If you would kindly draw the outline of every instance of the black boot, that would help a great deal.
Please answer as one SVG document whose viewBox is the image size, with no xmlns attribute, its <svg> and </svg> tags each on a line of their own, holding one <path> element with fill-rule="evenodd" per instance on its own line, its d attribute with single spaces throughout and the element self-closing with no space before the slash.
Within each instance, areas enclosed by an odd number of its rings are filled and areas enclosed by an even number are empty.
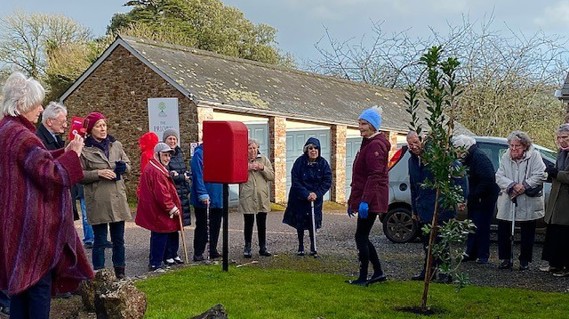
<svg viewBox="0 0 569 319">
<path fill-rule="evenodd" d="M 267 250 L 266 245 L 266 219 L 267 213 L 262 213 L 262 212 L 257 214 L 257 221 L 258 237 L 260 250 L 259 251 L 259 255 L 267 257 L 272 256 L 272 254 Z"/>
<path fill-rule="evenodd" d="M 125 271 L 125 267 L 114 267 L 115 274 L 116 278 L 120 280 L 126 278 Z"/>
<path fill-rule="evenodd" d="M 346 281 L 350 284 L 362 286 L 367 286 L 368 284 L 367 276 L 368 270 L 368 262 L 362 263 L 364 262 L 360 262 L 359 268 L 359 275 L 358 279 L 354 280 Z"/>
<path fill-rule="evenodd" d="M 244 252 L 244 254 L 243 252 L 245 258 L 252 258 L 251 247 L 251 242 L 247 242 L 246 244 L 245 242 Z"/>
</svg>

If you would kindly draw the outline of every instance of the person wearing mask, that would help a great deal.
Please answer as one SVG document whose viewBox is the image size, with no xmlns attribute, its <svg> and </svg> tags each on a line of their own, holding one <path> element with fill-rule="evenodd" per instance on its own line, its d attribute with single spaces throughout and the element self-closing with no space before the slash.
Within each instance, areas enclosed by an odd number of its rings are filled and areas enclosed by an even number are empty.
<svg viewBox="0 0 569 319">
<path fill-rule="evenodd" d="M 463 257 L 463 261 L 475 260 L 479 264 L 487 264 L 490 253 L 490 224 L 495 211 L 496 203 L 500 189 L 496 183 L 495 171 L 491 161 L 478 147 L 474 138 L 466 135 L 458 135 L 452 139 L 454 147 L 461 148 L 461 162 L 468 170 L 468 186 L 467 209 L 468 219 L 472 220 L 476 228 L 475 233 L 470 233 L 467 239 L 466 250 Z"/>
<path fill-rule="evenodd" d="M 92 112 L 83 120 L 86 131 L 85 147 L 82 152 L 81 159 L 84 176 L 82 181 L 87 209 L 88 222 L 92 225 L 94 233 L 94 244 L 92 254 L 93 269 L 97 270 L 105 268 L 105 247 L 109 230 L 112 243 L 112 261 L 116 277 L 120 279 L 125 278 L 125 248 L 124 239 L 125 221 L 130 220 L 131 216 L 127 200 L 126 190 L 123 175 L 130 172 L 130 161 L 123 148 L 122 144 L 112 136 L 108 134 L 106 117 L 98 112 Z"/>
<path fill-rule="evenodd" d="M 195 149 L 190 164 L 192 179 L 192 183 L 190 197 L 190 202 L 194 209 L 196 221 L 194 239 L 194 252 L 193 261 L 205 261 L 204 253 L 209 239 L 209 259 L 216 259 L 222 257 L 217 248 L 223 213 L 223 186 L 219 183 L 208 183 L 203 180 L 203 144 L 199 144 Z"/>
<path fill-rule="evenodd" d="M 544 201 L 542 193 L 530 196 L 529 189 L 541 187 L 545 178 L 545 165 L 539 152 L 533 147 L 531 139 L 524 131 L 513 131 L 507 138 L 509 147 L 500 160 L 499 168 L 496 174 L 496 181 L 501 190 L 498 200 L 497 208 L 498 230 L 498 247 L 499 257 L 502 261 L 498 269 L 511 269 L 513 266 L 511 233 L 512 223 L 518 222 L 521 229 L 521 245 L 519 259 L 519 270 L 527 270 L 532 259 L 536 225 L 536 220 L 544 216 Z"/>
<path fill-rule="evenodd" d="M 16 71 L 9 76 L 4 85 L 0 129 L 0 174 L 3 184 L 0 191 L 0 250 L 3 256 L 0 265 L 0 290 L 6 290 L 11 299 L 10 308 L 11 318 L 25 318 L 42 319 L 49 318 L 51 294 L 71 292 L 77 289 L 81 281 L 92 279 L 94 275 L 74 226 L 72 210 L 71 186 L 80 181 L 83 175 L 79 158 L 83 148 L 83 138 L 77 134 L 66 148 L 49 151 L 35 133 L 35 126 L 43 109 L 41 104 L 46 92 L 39 82 Z"/>
<path fill-rule="evenodd" d="M 144 172 L 141 176 L 136 218 L 135 219 L 136 224 L 151 231 L 150 242 L 149 267 L 149 271 L 160 272 L 164 272 L 164 268 L 169 264 L 162 264 L 168 251 L 170 242 L 177 241 L 180 228 L 179 217 L 181 205 L 177 192 L 170 173 L 167 168 L 174 151 L 170 146 L 164 143 L 158 143 L 154 148 L 154 156 L 146 166 Z"/>
<path fill-rule="evenodd" d="M 167 144 L 173 151 L 172 155 L 167 168 L 175 184 L 178 196 L 181 202 L 183 221 L 183 225 L 187 226 L 191 224 L 191 215 L 189 199 L 190 187 L 190 174 L 187 169 L 183 151 L 178 144 L 179 143 L 178 132 L 173 129 L 166 129 L 163 134 L 163 142 Z M 171 266 L 175 264 L 184 264 L 183 260 L 178 256 L 179 242 L 179 238 L 172 237 L 168 242 L 168 244 L 164 262 L 168 265 Z"/>
<path fill-rule="evenodd" d="M 408 163 L 413 219 L 418 222 L 418 228 L 422 230 L 425 225 L 431 225 L 434 216 L 434 212 L 437 202 L 437 198 L 436 189 L 422 186 L 426 183 L 434 183 L 434 176 L 426 162 L 423 158 L 428 142 L 425 137 L 420 137 L 416 131 L 409 131 L 406 138 L 409 150 L 411 154 Z M 424 260 L 422 268 L 420 272 L 412 276 L 410 280 L 423 281 L 427 275 L 428 249 L 430 234 L 422 231 L 420 233 L 424 254 Z M 457 212 L 456 208 L 447 208 L 442 205 L 443 200 L 439 198 L 438 205 L 437 225 L 441 226 L 456 216 Z M 429 281 L 436 276 L 436 269 L 441 260 L 433 259 L 429 273 L 431 274 Z M 463 192 L 464 197 L 466 194 L 466 180 L 463 178 L 454 178 L 454 183 L 460 186 Z M 440 273 L 438 277 L 438 282 L 447 283 L 453 280 L 449 275 Z M 464 209 L 464 203 L 460 203 L 459 208 Z M 438 236 L 434 239 L 439 243 L 440 237 Z"/>
<path fill-rule="evenodd" d="M 381 111 L 379 107 L 372 107 L 363 111 L 358 119 L 358 128 L 362 137 L 360 149 L 354 160 L 350 195 L 348 201 L 348 213 L 350 217 L 357 213 L 357 223 L 355 237 L 356 245 L 358 250 L 359 270 L 359 275 L 357 279 L 348 281 L 348 283 L 356 285 L 366 285 L 387 280 L 385 275 L 376 249 L 369 237 L 375 221 L 379 214 L 387 213 L 388 203 L 388 159 L 391 146 L 384 134 L 379 131 L 382 122 Z M 368 269 L 370 262 L 373 268 L 373 275 L 368 280 Z"/>
<path fill-rule="evenodd" d="M 269 188 L 270 182 L 274 180 L 274 171 L 268 158 L 262 155 L 259 150 L 259 142 L 254 139 L 249 139 L 248 144 L 248 179 L 246 183 L 239 184 L 239 212 L 243 214 L 244 220 L 244 238 L 245 244 L 243 253 L 245 258 L 252 258 L 251 247 L 253 227 L 255 220 L 255 215 L 257 220 L 257 229 L 259 245 L 259 256 L 269 256 L 273 255 L 267 250 L 266 243 L 266 224 L 267 214 L 271 209 L 270 195 Z"/>
<path fill-rule="evenodd" d="M 315 245 L 315 230 L 322 228 L 322 218 L 323 198 L 326 192 L 330 190 L 332 179 L 332 173 L 328 161 L 321 156 L 321 145 L 319 140 L 314 137 L 309 137 L 303 148 L 303 154 L 295 160 L 291 172 L 291 187 L 289 191 L 287 206 L 283 218 L 283 222 L 297 229 L 298 245 L 297 256 L 305 256 L 304 237 L 305 230 L 309 230 L 310 246 L 310 256 L 318 257 Z"/>
<path fill-rule="evenodd" d="M 547 207 L 544 219 L 547 225 L 545 239 L 541 258 L 550 264 L 539 269 L 542 271 L 552 272 L 555 277 L 569 277 L 569 216 L 568 212 L 569 206 L 569 124 L 563 124 L 556 130 L 556 144 L 558 147 L 558 153 L 555 165 L 546 169 L 548 179 L 551 179 L 552 184 Z"/>
</svg>

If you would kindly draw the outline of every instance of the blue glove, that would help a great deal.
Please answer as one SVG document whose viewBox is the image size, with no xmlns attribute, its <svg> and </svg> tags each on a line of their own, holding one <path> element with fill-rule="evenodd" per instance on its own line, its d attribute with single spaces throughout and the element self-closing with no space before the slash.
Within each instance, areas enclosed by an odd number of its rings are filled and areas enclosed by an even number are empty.
<svg viewBox="0 0 569 319">
<path fill-rule="evenodd" d="M 354 216 L 354 213 L 352 209 L 348 206 L 347 211 L 347 213 L 350 218 Z"/>
<path fill-rule="evenodd" d="M 369 206 L 367 202 L 361 202 L 359 206 L 358 213 L 359 218 L 366 219 L 368 216 Z"/>
<path fill-rule="evenodd" d="M 120 180 L 121 179 L 121 175 L 125 173 L 127 168 L 125 162 L 123 161 L 116 161 L 115 163 L 116 165 L 114 171 L 116 175 L 116 180 Z"/>
</svg>

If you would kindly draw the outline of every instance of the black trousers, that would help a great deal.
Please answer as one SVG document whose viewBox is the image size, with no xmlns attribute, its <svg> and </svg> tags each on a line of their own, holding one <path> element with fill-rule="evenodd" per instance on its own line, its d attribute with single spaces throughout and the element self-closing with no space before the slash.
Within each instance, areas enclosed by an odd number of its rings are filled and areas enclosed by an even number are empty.
<svg viewBox="0 0 569 319">
<path fill-rule="evenodd" d="M 378 276 L 383 274 L 380 261 L 375 247 L 369 239 L 369 236 L 372 228 L 377 217 L 377 214 L 373 213 L 369 213 L 367 218 L 364 219 L 357 217 L 357 224 L 355 236 L 356 245 L 358 250 L 358 257 L 360 264 L 360 270 L 359 279 L 363 280 L 367 279 L 367 275 L 369 263 L 372 264 L 374 271 L 374 277 Z"/>
<path fill-rule="evenodd" d="M 531 262 L 533 254 L 533 247 L 535 239 L 536 220 L 530 220 L 528 221 L 516 221 L 521 229 L 521 236 L 519 261 L 524 261 Z M 512 257 L 511 236 L 511 221 L 499 220 L 498 223 L 498 245 L 499 259 L 504 260 L 508 260 Z"/>
<path fill-rule="evenodd" d="M 217 253 L 217 247 L 221 225 L 223 210 L 220 208 L 210 208 L 208 216 L 206 208 L 194 207 L 194 210 L 196 218 L 195 222 L 196 226 L 194 234 L 194 254 L 196 257 L 204 254 L 206 246 L 209 238 L 209 253 Z M 209 228 L 208 225 L 208 218 L 209 217 Z"/>
<path fill-rule="evenodd" d="M 266 226 L 267 212 L 260 212 L 256 214 L 243 214 L 244 220 L 244 236 L 245 244 L 250 246 L 252 241 L 253 226 L 255 221 L 255 215 L 257 220 L 257 229 L 259 244 L 260 249 L 262 250 L 266 249 Z"/>
</svg>

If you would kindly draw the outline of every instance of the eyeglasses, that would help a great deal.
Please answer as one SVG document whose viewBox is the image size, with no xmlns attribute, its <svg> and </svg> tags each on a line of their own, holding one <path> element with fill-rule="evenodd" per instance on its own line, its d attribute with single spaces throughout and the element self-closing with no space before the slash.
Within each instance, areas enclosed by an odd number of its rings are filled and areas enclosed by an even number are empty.
<svg viewBox="0 0 569 319">
<path fill-rule="evenodd" d="M 310 146 L 306 149 L 311 150 L 318 150 L 318 148 L 313 146 Z"/>
</svg>

